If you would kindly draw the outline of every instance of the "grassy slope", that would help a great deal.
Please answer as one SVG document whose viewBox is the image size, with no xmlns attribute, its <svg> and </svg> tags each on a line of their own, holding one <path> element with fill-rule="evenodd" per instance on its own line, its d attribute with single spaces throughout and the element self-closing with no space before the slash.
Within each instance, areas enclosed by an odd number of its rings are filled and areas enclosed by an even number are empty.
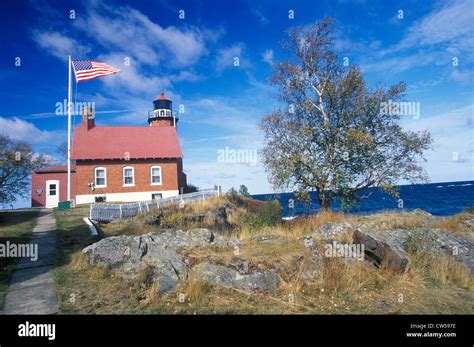
<svg viewBox="0 0 474 347">
<path fill-rule="evenodd" d="M 28 242 L 40 211 L 37 209 L 31 209 L 27 210 L 0 211 L 0 243 L 5 244 L 8 240 L 12 243 L 26 243 Z M 11 275 L 15 268 L 18 258 L 0 258 L 0 309 L 3 308 L 4 301 Z"/>
<path fill-rule="evenodd" d="M 140 280 L 133 283 L 126 282 L 102 269 L 91 267 L 80 252 L 83 246 L 93 241 L 81 217 L 87 214 L 87 208 L 71 210 L 57 210 L 56 214 L 60 231 L 60 263 L 57 269 L 58 288 L 62 313 L 143 313 L 224 314 L 228 313 L 251 314 L 282 314 L 293 313 L 312 314 L 397 313 L 474 314 L 474 295 L 472 278 L 460 264 L 447 257 L 435 258 L 412 254 L 413 265 L 406 274 L 396 274 L 384 269 L 376 269 L 365 262 L 348 264 L 338 259 L 326 259 L 325 269 L 321 277 L 309 284 L 301 281 L 297 272 L 289 272 L 282 276 L 282 286 L 275 291 L 264 293 L 248 293 L 227 288 L 211 287 L 191 278 L 180 285 L 175 292 L 164 295 L 157 294 L 155 285 L 148 287 Z M 256 234 L 274 234 L 283 238 L 279 243 L 258 243 L 250 241 L 240 249 L 240 256 L 248 260 L 253 268 L 265 268 L 278 262 L 288 265 L 295 255 L 308 255 L 295 236 L 310 233 L 318 226 L 328 221 L 355 220 L 374 221 L 380 228 L 395 227 L 405 229 L 423 225 L 443 224 L 452 231 L 469 237 L 459 223 L 474 216 L 469 214 L 430 221 L 411 214 L 397 213 L 389 213 L 365 217 L 350 218 L 339 214 L 325 214 L 273 226 L 239 225 L 234 235 L 246 240 Z M 140 217 L 129 221 L 104 225 L 101 231 L 104 235 L 129 234 L 135 235 L 150 231 L 153 227 L 142 225 Z M 194 250 L 183 250 L 193 262 L 199 262 L 211 256 L 226 260 L 233 256 L 233 249 L 202 248 Z M 221 200 L 207 202 L 188 207 L 188 212 L 201 213 L 220 204 Z M 242 218 L 243 207 L 236 207 L 236 212 L 228 217 L 235 222 Z M 176 220 L 176 215 L 166 216 L 165 221 Z M 180 294 L 184 294 L 184 300 L 180 300 Z"/>
</svg>

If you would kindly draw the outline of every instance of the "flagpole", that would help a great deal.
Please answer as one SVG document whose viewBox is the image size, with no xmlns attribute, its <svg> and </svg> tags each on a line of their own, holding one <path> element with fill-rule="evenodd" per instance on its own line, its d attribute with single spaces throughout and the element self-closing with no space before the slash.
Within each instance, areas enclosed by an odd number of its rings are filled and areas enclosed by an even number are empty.
<svg viewBox="0 0 474 347">
<path fill-rule="evenodd" d="M 68 123 L 67 158 L 67 200 L 70 201 L 71 199 L 71 147 L 71 101 L 71 57 L 69 54 L 68 67 Z"/>
</svg>

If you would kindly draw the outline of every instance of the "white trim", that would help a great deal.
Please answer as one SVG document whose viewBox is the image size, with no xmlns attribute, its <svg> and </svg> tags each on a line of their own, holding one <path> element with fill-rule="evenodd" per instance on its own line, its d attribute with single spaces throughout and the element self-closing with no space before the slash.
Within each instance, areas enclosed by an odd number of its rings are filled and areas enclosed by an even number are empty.
<svg viewBox="0 0 474 347">
<path fill-rule="evenodd" d="M 96 167 L 94 170 L 94 188 L 106 188 L 107 186 L 107 169 L 104 167 Z M 104 170 L 104 185 L 97 185 L 97 170 Z"/>
<path fill-rule="evenodd" d="M 135 182 L 134 167 L 132 166 L 126 166 L 122 168 L 122 172 L 123 180 L 122 178 L 123 187 L 131 187 L 135 186 Z M 130 184 L 126 184 L 125 181 L 125 170 L 127 169 L 131 169 L 132 171 L 132 182 L 134 182 Z"/>
<path fill-rule="evenodd" d="M 97 236 L 98 234 L 98 233 L 95 227 L 91 221 L 89 217 L 84 217 L 83 219 L 87 225 L 88 225 L 91 232 L 91 235 Z"/>
<path fill-rule="evenodd" d="M 163 171 L 160 165 L 154 165 L 150 167 L 150 185 L 155 186 L 162 185 L 163 179 Z M 159 168 L 160 172 L 160 182 L 158 183 L 154 183 L 153 180 L 153 169 L 155 168 Z"/>
<path fill-rule="evenodd" d="M 106 196 L 106 202 L 124 202 L 147 201 L 151 201 L 152 194 L 161 193 L 163 198 L 173 197 L 179 195 L 179 190 L 171 190 L 161 191 L 157 190 L 155 191 L 138 192 L 122 193 L 114 193 L 96 194 L 76 195 L 76 205 L 92 203 L 96 202 L 95 201 L 95 196 Z"/>
</svg>

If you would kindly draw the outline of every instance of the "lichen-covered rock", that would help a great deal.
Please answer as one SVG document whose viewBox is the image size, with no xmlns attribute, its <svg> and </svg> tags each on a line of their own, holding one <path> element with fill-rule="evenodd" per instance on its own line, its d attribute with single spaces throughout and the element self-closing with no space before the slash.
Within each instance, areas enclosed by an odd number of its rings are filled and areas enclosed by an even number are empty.
<svg viewBox="0 0 474 347">
<path fill-rule="evenodd" d="M 470 220 L 466 220 L 463 222 L 466 226 L 470 227 L 474 227 L 474 219 L 468 219 Z"/>
<path fill-rule="evenodd" d="M 88 258 L 91 265 L 98 266 L 104 266 L 114 272 L 120 272 L 125 279 L 129 280 L 137 277 L 140 271 L 147 267 L 152 267 L 151 276 L 159 281 L 160 291 L 164 292 L 173 290 L 180 281 L 188 277 L 188 270 L 186 259 L 177 250 L 181 248 L 186 248 L 210 246 L 228 247 L 240 244 L 241 241 L 234 239 L 225 239 L 221 236 L 217 237 L 208 229 L 192 229 L 188 231 L 170 229 L 162 233 L 154 232 L 138 236 L 117 236 L 106 238 L 87 247 L 82 251 Z"/>
<path fill-rule="evenodd" d="M 466 266 L 470 271 L 471 274 L 474 274 L 474 244 L 464 237 L 454 234 L 450 232 L 437 229 L 432 229 L 432 232 L 435 234 L 437 243 L 442 250 L 451 255 Z"/>
<path fill-rule="evenodd" d="M 192 274 L 206 283 L 214 285 L 217 285 L 234 288 L 246 291 L 266 290 L 270 290 L 278 287 L 280 282 L 279 277 L 275 270 L 257 271 L 246 274 L 242 274 L 236 270 L 225 266 L 213 264 L 208 262 L 204 262 L 195 266 L 192 270 Z"/>
<path fill-rule="evenodd" d="M 411 213 L 417 215 L 427 217 L 432 217 L 434 216 L 430 213 L 419 208 L 414 209 L 416 210 L 411 211 Z"/>
<path fill-rule="evenodd" d="M 249 272 L 249 263 L 248 261 L 243 259 L 236 256 L 235 256 L 231 258 L 228 264 L 231 267 L 243 274 L 248 274 Z"/>
<path fill-rule="evenodd" d="M 330 222 L 324 224 L 317 229 L 312 235 L 313 237 L 320 238 L 331 238 L 340 236 L 352 230 L 354 226 L 348 222 Z"/>
<path fill-rule="evenodd" d="M 301 271 L 301 278 L 307 280 L 312 280 L 319 276 L 323 269 L 324 265 L 321 253 L 313 237 L 311 235 L 307 236 L 303 236 L 298 238 L 303 244 L 310 252 L 312 256 L 311 262 L 307 260 L 303 262 L 304 258 L 304 256 L 300 256 L 297 260 L 297 262 L 302 262 L 299 266 L 299 270 Z"/>
</svg>

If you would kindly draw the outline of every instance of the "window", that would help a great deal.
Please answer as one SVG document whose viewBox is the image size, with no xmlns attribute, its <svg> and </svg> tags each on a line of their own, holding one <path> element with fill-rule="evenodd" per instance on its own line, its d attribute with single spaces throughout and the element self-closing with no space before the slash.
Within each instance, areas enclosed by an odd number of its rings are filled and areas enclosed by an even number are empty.
<svg viewBox="0 0 474 347">
<path fill-rule="evenodd" d="M 102 196 L 95 196 L 95 202 L 106 202 L 106 196 L 104 195 Z"/>
<path fill-rule="evenodd" d="M 123 186 L 134 186 L 134 168 L 132 167 L 124 167 L 123 170 Z"/>
<path fill-rule="evenodd" d="M 160 112 L 160 116 L 164 116 L 165 114 L 164 110 L 161 110 Z"/>
<path fill-rule="evenodd" d="M 154 200 L 158 199 L 158 200 L 162 199 L 162 194 L 160 193 L 155 193 L 153 194 L 152 195 L 152 200 Z"/>
<path fill-rule="evenodd" d="M 96 168 L 95 169 L 95 187 L 98 188 L 102 188 L 106 187 L 106 168 L 100 167 Z"/>
<path fill-rule="evenodd" d="M 161 175 L 162 175 L 160 166 L 152 166 L 151 169 L 151 185 L 160 185 L 162 184 Z"/>
<path fill-rule="evenodd" d="M 50 184 L 49 189 L 49 195 L 51 196 L 55 196 L 56 194 L 56 184 Z"/>
</svg>

